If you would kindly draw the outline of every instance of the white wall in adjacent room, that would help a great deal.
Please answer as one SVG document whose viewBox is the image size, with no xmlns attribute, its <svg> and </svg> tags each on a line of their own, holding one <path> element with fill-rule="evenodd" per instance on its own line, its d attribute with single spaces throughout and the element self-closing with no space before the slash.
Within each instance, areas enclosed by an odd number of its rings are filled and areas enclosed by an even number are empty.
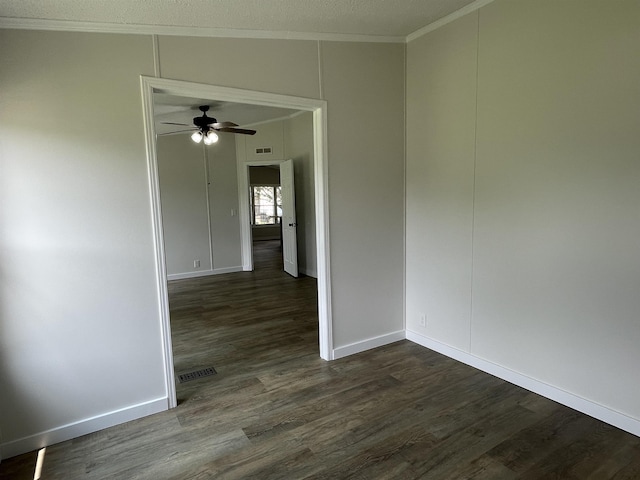
<svg viewBox="0 0 640 480">
<path fill-rule="evenodd" d="M 158 137 L 157 150 L 167 271 L 170 279 L 188 275 L 202 275 L 225 272 L 232 268 L 240 271 L 240 229 L 238 217 L 238 203 L 235 140 L 232 134 L 221 134 L 219 141 L 211 146 L 194 143 L 188 135 L 167 135 Z"/>
<path fill-rule="evenodd" d="M 168 275 L 184 274 L 190 272 L 199 272 L 212 271 L 211 250 L 206 170 L 204 145 L 194 143 L 188 135 L 168 135 L 157 137 L 157 151 L 166 263 Z M 199 267 L 194 267 L 194 261 L 201 262 Z"/>
<path fill-rule="evenodd" d="M 223 272 L 229 269 L 241 269 L 241 258 L 240 227 L 238 211 L 238 190 L 235 135 L 230 133 L 219 133 L 219 140 L 216 144 L 206 147 L 204 152 L 208 166 L 207 171 L 208 179 L 211 238 L 213 257 L 213 267 L 215 272 Z"/>
<path fill-rule="evenodd" d="M 294 170 L 296 198 L 296 208 L 298 239 L 298 258 L 299 270 L 307 276 L 317 277 L 316 240 L 315 191 L 313 129 L 313 118 L 311 112 L 305 112 L 283 120 L 284 142 L 284 158 L 294 160 Z"/>
<path fill-rule="evenodd" d="M 292 159 L 294 164 L 295 193 L 297 226 L 298 265 L 300 273 L 317 278 L 315 196 L 313 117 L 311 112 L 300 112 L 289 117 L 252 126 L 257 132 L 254 136 L 238 137 L 236 141 L 242 145 L 237 149 L 239 162 L 252 161 L 271 162 L 275 165 L 284 160 Z M 267 238 L 280 238 L 280 227 L 253 226 L 253 240 Z M 256 148 L 272 147 L 272 154 L 256 154 Z M 249 183 L 260 184 L 261 180 L 254 180 L 253 176 Z M 256 173 L 262 167 L 251 167 Z M 262 183 L 270 184 L 273 179 Z M 275 178 L 279 178 L 279 172 L 277 172 Z"/>
</svg>

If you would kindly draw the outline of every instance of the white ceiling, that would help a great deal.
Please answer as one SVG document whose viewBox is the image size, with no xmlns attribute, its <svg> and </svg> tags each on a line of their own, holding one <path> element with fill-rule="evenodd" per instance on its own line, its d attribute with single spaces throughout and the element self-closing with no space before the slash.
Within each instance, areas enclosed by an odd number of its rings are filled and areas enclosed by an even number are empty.
<svg viewBox="0 0 640 480">
<path fill-rule="evenodd" d="M 20 19 L 86 22 L 120 25 L 133 25 L 231 29 L 276 32 L 296 32 L 316 34 L 336 34 L 404 37 L 474 2 L 474 0 L 134 0 L 0 0 L 0 17 Z"/>
</svg>

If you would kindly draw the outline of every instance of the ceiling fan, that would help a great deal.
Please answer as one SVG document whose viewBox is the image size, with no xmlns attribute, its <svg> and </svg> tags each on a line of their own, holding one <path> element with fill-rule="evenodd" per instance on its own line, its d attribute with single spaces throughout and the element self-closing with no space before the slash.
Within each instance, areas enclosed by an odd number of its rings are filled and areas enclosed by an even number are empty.
<svg viewBox="0 0 640 480">
<path fill-rule="evenodd" d="M 170 122 L 161 122 L 162 124 L 171 125 L 175 125 L 192 127 L 186 130 L 181 131 L 188 131 L 195 130 L 191 137 L 194 142 L 198 143 L 203 140 L 205 144 L 210 145 L 218 141 L 218 136 L 215 132 L 224 132 L 250 135 L 254 135 L 257 131 L 248 129 L 236 128 L 238 125 L 232 122 L 218 122 L 216 118 L 207 116 L 207 111 L 211 108 L 207 105 L 203 105 L 198 108 L 203 113 L 202 116 L 193 118 L 193 127 L 187 124 Z"/>
</svg>

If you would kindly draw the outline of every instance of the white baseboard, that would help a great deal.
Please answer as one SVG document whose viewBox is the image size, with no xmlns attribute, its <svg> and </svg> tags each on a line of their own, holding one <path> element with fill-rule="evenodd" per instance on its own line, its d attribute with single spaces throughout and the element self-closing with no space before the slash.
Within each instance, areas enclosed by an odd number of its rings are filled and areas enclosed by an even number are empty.
<svg viewBox="0 0 640 480">
<path fill-rule="evenodd" d="M 200 277 L 214 275 L 236 272 L 243 271 L 242 266 L 236 266 L 234 267 L 219 268 L 192 272 L 173 274 L 167 275 L 168 281 Z"/>
<path fill-rule="evenodd" d="M 168 397 L 160 398 L 89 418 L 41 432 L 25 437 L 0 444 L 1 457 L 5 459 L 45 447 L 50 445 L 68 440 L 146 416 L 163 411 L 168 410 Z"/>
<path fill-rule="evenodd" d="M 540 381 L 468 353 L 426 337 L 416 332 L 406 330 L 406 339 L 478 369 L 533 392 L 626 431 L 640 437 L 640 420 L 631 417 L 589 400 Z"/>
<path fill-rule="evenodd" d="M 334 348 L 332 359 L 337 359 L 362 352 L 368 350 L 406 339 L 404 330 L 394 332 L 371 338 L 365 340 L 340 347 Z"/>
</svg>

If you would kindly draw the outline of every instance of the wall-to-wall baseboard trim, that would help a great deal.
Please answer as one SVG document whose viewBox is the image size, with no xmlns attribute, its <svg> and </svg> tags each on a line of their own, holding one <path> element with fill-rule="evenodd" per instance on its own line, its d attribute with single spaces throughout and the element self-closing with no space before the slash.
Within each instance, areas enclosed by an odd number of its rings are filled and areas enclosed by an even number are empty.
<svg viewBox="0 0 640 480">
<path fill-rule="evenodd" d="M 234 267 L 218 268 L 216 269 L 182 273 L 176 274 L 170 274 L 166 276 L 169 281 L 174 280 L 202 277 L 205 276 L 222 274 L 243 271 L 242 266 L 236 266 Z"/>
<path fill-rule="evenodd" d="M 406 338 L 413 342 L 490 374 L 516 385 L 555 401 L 590 416 L 612 425 L 640 437 L 640 420 L 630 417 L 589 400 L 540 381 L 468 353 L 439 342 L 407 329 Z"/>
<path fill-rule="evenodd" d="M 162 397 L 150 401 L 127 407 L 41 432 L 25 437 L 0 444 L 0 449 L 2 453 L 2 458 L 8 458 L 35 450 L 57 443 L 75 438 L 136 419 L 167 410 L 168 406 L 168 397 Z"/>
<path fill-rule="evenodd" d="M 337 359 L 362 352 L 368 350 L 382 346 L 405 339 L 405 331 L 403 330 L 393 332 L 364 340 L 340 347 L 335 348 L 333 351 L 333 359 Z"/>
</svg>

